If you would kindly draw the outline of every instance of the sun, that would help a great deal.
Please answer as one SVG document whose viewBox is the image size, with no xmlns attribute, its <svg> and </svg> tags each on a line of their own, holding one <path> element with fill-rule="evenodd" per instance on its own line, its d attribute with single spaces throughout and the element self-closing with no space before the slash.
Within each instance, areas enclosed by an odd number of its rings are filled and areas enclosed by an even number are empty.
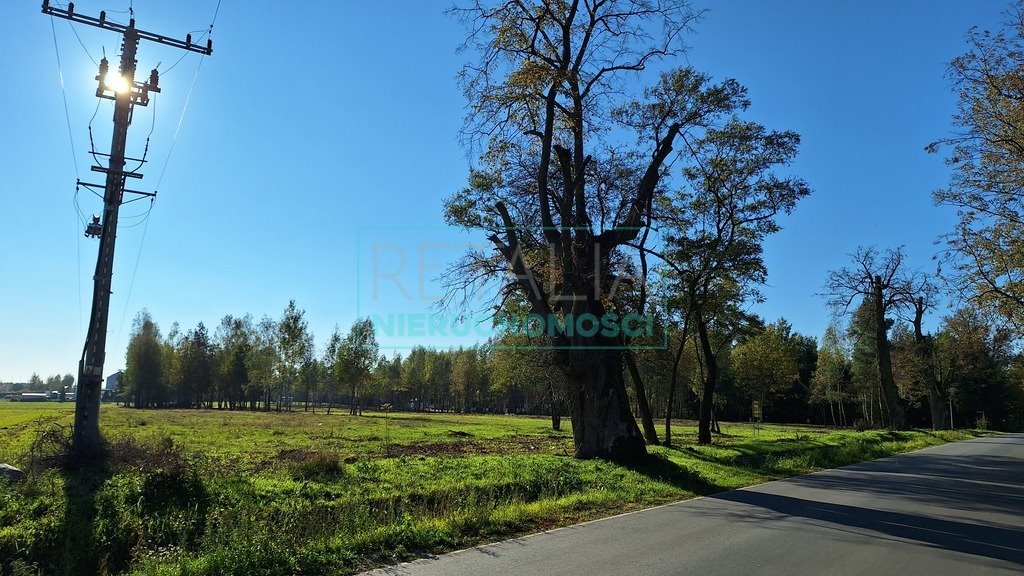
<svg viewBox="0 0 1024 576">
<path fill-rule="evenodd" d="M 104 79 L 104 83 L 106 87 L 118 94 L 129 91 L 130 87 L 128 81 L 121 75 L 113 71 L 107 73 Z"/>
</svg>

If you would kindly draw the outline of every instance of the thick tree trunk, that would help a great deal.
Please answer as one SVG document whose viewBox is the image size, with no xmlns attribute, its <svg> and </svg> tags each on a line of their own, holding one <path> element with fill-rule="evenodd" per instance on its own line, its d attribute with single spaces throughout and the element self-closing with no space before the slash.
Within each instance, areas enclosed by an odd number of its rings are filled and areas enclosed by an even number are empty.
<svg viewBox="0 0 1024 576">
<path fill-rule="evenodd" d="M 647 443 L 653 445 L 658 445 L 659 441 L 651 410 L 648 401 L 645 386 L 637 366 L 635 358 L 631 350 L 627 349 L 623 351 L 623 355 L 632 380 L 634 384 L 641 421 L 645 438 Z"/>
<path fill-rule="evenodd" d="M 888 329 L 885 316 L 885 310 L 881 280 L 879 276 L 874 277 L 874 300 L 873 304 L 876 335 L 877 364 L 880 388 L 880 398 L 888 427 L 894 429 L 901 429 L 905 427 L 905 422 L 902 408 L 899 404 L 898 391 L 896 387 L 892 370 L 890 349 L 887 335 Z"/>
<path fill-rule="evenodd" d="M 694 320 L 697 324 L 699 338 L 705 365 L 705 376 L 700 408 L 698 427 L 698 444 L 710 444 L 712 439 L 713 402 L 717 375 L 717 361 L 711 345 L 705 320 L 701 311 L 696 311 Z"/>
<path fill-rule="evenodd" d="M 568 383 L 575 388 L 569 391 L 570 405 L 576 458 L 585 459 L 599 458 L 621 462 L 634 461 L 646 455 L 644 439 L 631 413 L 623 376 L 622 351 L 618 349 L 590 349 L 569 352 L 576 355 L 581 368 L 578 380 Z"/>
</svg>

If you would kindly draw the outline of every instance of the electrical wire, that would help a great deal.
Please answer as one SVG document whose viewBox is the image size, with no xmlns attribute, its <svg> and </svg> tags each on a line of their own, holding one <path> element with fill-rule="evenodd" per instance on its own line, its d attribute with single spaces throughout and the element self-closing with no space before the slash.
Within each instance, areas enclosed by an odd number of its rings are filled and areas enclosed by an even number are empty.
<svg viewBox="0 0 1024 576">
<path fill-rule="evenodd" d="M 70 20 L 67 20 L 68 24 L 74 34 L 80 45 L 94 65 L 98 67 L 98 63 L 89 51 L 82 40 L 78 33 L 76 28 Z"/>
<path fill-rule="evenodd" d="M 79 35 L 76 28 L 71 20 L 67 20 L 68 25 L 71 29 L 79 43 L 82 48 L 93 63 L 95 67 L 99 65 L 88 49 Z M 53 2 L 56 6 L 62 9 L 67 9 L 67 6 L 62 4 L 59 2 Z M 52 15 L 51 18 L 52 21 Z"/>
<path fill-rule="evenodd" d="M 179 119 L 154 191 L 159 190 L 163 180 L 178 136 L 193 93 L 201 71 L 205 58 L 200 58 L 198 65 L 180 114 Z M 143 231 L 130 284 L 117 334 L 119 340 L 124 325 L 134 286 L 150 220 L 150 213 L 156 198 L 150 196 L 150 207 L 144 215 L 144 219 L 140 222 L 126 227 L 132 227 L 143 224 Z M 220 8 L 221 0 L 218 0 L 212 21 L 204 36 L 212 33 Z M 184 58 L 180 58 L 177 62 L 167 69 L 168 72 Z"/>
<path fill-rule="evenodd" d="M 202 57 L 199 62 L 188 93 L 185 100 L 171 143 L 157 182 L 156 189 L 158 191 L 165 175 L 167 167 L 183 122 L 186 113 L 204 61 L 206 60 Z"/>
<path fill-rule="evenodd" d="M 80 173 L 77 161 L 77 154 L 75 150 L 73 134 L 71 126 L 70 117 L 60 55 L 55 29 L 52 15 L 51 17 L 51 28 L 55 51 L 63 102 L 70 145 L 76 174 L 76 178 L 80 178 Z"/>
<path fill-rule="evenodd" d="M 146 218 L 141 222 L 133 225 L 125 226 L 128 228 L 144 224 L 142 235 L 129 287 L 121 320 L 118 327 L 117 338 L 119 339 L 122 332 L 135 282 L 148 229 L 148 225 L 150 221 L 149 212 L 151 212 L 154 201 L 151 197 L 150 208 L 146 213 Z"/>
<path fill-rule="evenodd" d="M 69 140 L 76 177 L 76 180 L 80 179 L 80 174 L 74 142 L 73 133 L 71 126 L 70 117 L 59 49 L 59 45 L 57 41 L 55 26 L 51 15 L 51 31 L 54 45 L 66 122 L 69 136 Z M 78 185 L 73 200 L 79 225 L 76 225 L 76 256 L 78 293 L 77 297 L 79 338 L 83 337 L 82 325 L 83 309 L 82 301 L 81 260 L 81 238 L 80 233 L 85 225 L 85 219 L 78 203 Z"/>
<path fill-rule="evenodd" d="M 186 58 L 192 53 L 186 50 L 179 59 L 175 61 L 172 65 L 163 70 L 159 71 L 161 75 L 165 75 L 173 69 Z M 198 37 L 192 41 L 197 44 L 201 42 L 210 32 L 209 30 L 195 30 L 189 33 L 201 32 L 202 34 Z"/>
<path fill-rule="evenodd" d="M 78 295 L 77 299 L 78 307 L 78 320 L 79 338 L 80 340 L 84 338 L 82 318 L 83 316 L 82 293 L 81 254 L 81 242 L 82 234 L 85 224 L 81 220 L 81 212 L 77 205 L 77 186 L 76 192 L 73 198 L 73 202 L 76 208 L 76 231 L 75 235 L 76 239 L 76 254 Z"/>
<path fill-rule="evenodd" d="M 93 137 L 92 126 L 93 121 L 94 121 L 103 100 L 98 98 L 96 106 L 87 126 L 88 136 L 89 134 L 90 152 L 94 160 L 99 166 L 103 164 L 97 156 Z"/>
<path fill-rule="evenodd" d="M 143 167 L 147 160 L 152 135 L 155 130 L 156 102 L 155 99 L 150 101 L 152 114 L 151 115 L 151 129 L 147 135 L 144 147 L 144 151 L 141 159 L 137 161 L 140 163 L 133 169 L 128 172 L 137 173 Z"/>
<path fill-rule="evenodd" d="M 158 191 L 165 175 L 174 146 L 181 129 L 182 123 L 201 70 L 204 59 L 200 59 L 197 69 L 182 109 L 171 143 L 157 182 L 156 189 Z M 116 338 L 120 338 L 126 318 L 143 249 L 150 219 L 148 210 L 145 219 L 141 222 L 126 227 L 133 227 L 143 223 L 143 233 L 140 241 L 139 248 L 122 315 Z M 155 200 L 151 198 L 150 212 Z"/>
</svg>

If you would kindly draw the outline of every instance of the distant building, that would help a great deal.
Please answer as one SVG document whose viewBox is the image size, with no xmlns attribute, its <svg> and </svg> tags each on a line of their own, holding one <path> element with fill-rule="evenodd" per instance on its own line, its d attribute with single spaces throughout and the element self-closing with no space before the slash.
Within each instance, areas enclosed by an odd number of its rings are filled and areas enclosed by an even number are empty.
<svg viewBox="0 0 1024 576">
<path fill-rule="evenodd" d="M 103 390 L 101 398 L 104 400 L 113 400 L 121 390 L 123 380 L 124 372 L 119 370 L 107 377 Z"/>
<path fill-rule="evenodd" d="M 120 389 L 124 373 L 124 372 L 120 370 L 106 377 L 106 382 L 104 388 L 112 393 L 116 393 Z"/>
<path fill-rule="evenodd" d="M 22 393 L 15 399 L 21 402 L 45 402 L 49 400 L 49 393 Z"/>
</svg>

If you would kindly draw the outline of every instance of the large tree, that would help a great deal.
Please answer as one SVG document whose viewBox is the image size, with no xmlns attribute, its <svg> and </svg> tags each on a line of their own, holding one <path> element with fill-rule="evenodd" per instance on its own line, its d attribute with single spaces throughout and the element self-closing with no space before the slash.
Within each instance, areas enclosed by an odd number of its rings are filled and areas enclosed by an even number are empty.
<svg viewBox="0 0 1024 576">
<path fill-rule="evenodd" d="M 927 399 L 932 429 L 944 429 L 948 427 L 947 412 L 944 405 L 947 399 L 947 391 L 941 384 L 939 377 L 940 371 L 935 364 L 935 335 L 925 333 L 923 326 L 926 313 L 933 308 L 938 297 L 938 287 L 927 277 L 920 275 L 907 283 L 907 288 L 912 291 L 906 295 L 912 312 L 910 316 L 914 337 L 915 377 Z"/>
<path fill-rule="evenodd" d="M 258 323 L 246 322 L 245 327 L 251 343 L 245 362 L 249 378 L 249 384 L 246 390 L 246 395 L 250 403 L 262 403 L 265 410 L 269 411 L 277 373 L 276 368 L 280 360 L 279 339 L 280 332 L 278 323 L 265 315 Z"/>
<path fill-rule="evenodd" d="M 334 329 L 325 346 L 322 362 L 325 368 L 325 384 L 324 389 L 327 394 L 327 414 L 330 414 L 334 403 L 334 396 L 338 389 L 343 376 L 342 371 L 342 354 L 343 338 L 337 325 L 335 325 Z"/>
<path fill-rule="evenodd" d="M 754 400 L 760 401 L 763 407 L 766 399 L 789 388 L 798 378 L 797 352 L 795 344 L 790 337 L 789 326 L 783 319 L 776 323 L 768 325 L 765 329 L 739 343 L 732 352 L 733 374 L 737 384 Z"/>
<path fill-rule="evenodd" d="M 291 300 L 285 310 L 281 320 L 277 325 L 277 340 L 280 351 L 278 370 L 281 386 L 281 392 L 277 403 L 280 411 L 282 400 L 289 411 L 292 406 L 294 386 L 298 380 L 302 366 L 311 360 L 314 351 L 313 342 L 313 337 L 308 328 L 304 310 L 297 308 L 295 301 Z"/>
<path fill-rule="evenodd" d="M 356 398 L 363 385 L 368 383 L 373 369 L 377 365 L 379 349 L 372 320 L 367 318 L 355 321 L 337 349 L 338 359 L 336 366 L 338 381 L 348 383 L 350 388 L 350 415 L 356 415 L 360 412 Z"/>
<path fill-rule="evenodd" d="M 181 377 L 178 402 L 180 407 L 201 407 L 205 404 L 212 403 L 213 365 L 214 349 L 204 324 L 200 322 L 196 328 L 187 332 L 181 342 L 179 349 L 181 368 Z"/>
<path fill-rule="evenodd" d="M 933 290 L 926 276 L 907 270 L 906 255 L 901 247 L 880 252 L 874 248 L 859 247 L 852 256 L 852 265 L 828 272 L 824 294 L 830 306 L 839 313 L 850 313 L 855 302 L 861 302 L 858 311 L 866 315 L 860 319 L 858 328 L 862 340 L 868 336 L 866 330 L 873 331 L 869 339 L 873 339 L 877 373 L 877 381 L 884 426 L 897 429 L 905 427 L 905 418 L 893 372 L 889 331 L 898 315 L 915 308 L 919 296 Z"/>
<path fill-rule="evenodd" d="M 615 262 L 623 246 L 638 238 L 676 146 L 689 130 L 734 107 L 742 95 L 733 82 L 717 86 L 687 69 L 667 73 L 638 100 L 630 92 L 639 73 L 656 61 L 680 54 L 682 36 L 695 15 L 686 3 L 649 0 L 519 0 L 455 9 L 471 29 L 468 44 L 480 57 L 462 70 L 461 81 L 470 106 L 465 133 L 474 150 L 482 148 L 479 167 L 471 171 L 469 187 L 448 200 L 445 218 L 453 224 L 486 231 L 496 253 L 475 253 L 452 271 L 464 286 L 476 286 L 479 279 L 504 279 L 502 294 L 517 293 L 528 302 L 530 312 L 543 319 L 604 318 L 614 310 Z M 643 438 L 631 414 L 624 379 L 621 335 L 579 330 L 570 335 L 560 331 L 552 337 L 566 385 L 577 457 L 628 460 L 645 454 Z M 629 144 L 622 127 L 635 133 L 635 144 Z"/>
<path fill-rule="evenodd" d="M 137 409 L 158 406 L 164 395 L 161 389 L 164 383 L 164 372 L 162 346 L 159 328 L 146 310 L 142 310 L 135 318 L 127 350 L 125 376 L 124 374 L 126 402 L 130 401 Z"/>
<path fill-rule="evenodd" d="M 852 377 L 850 355 L 839 327 L 835 322 L 826 328 L 818 355 L 816 368 L 810 384 L 810 403 L 815 404 L 828 404 L 832 425 L 846 426 L 845 402 L 848 397 Z"/>
<path fill-rule="evenodd" d="M 936 352 L 936 364 L 946 368 L 943 384 L 949 387 L 948 409 L 951 413 L 951 426 L 973 427 L 978 425 L 976 419 L 983 415 L 989 425 L 1011 430 L 1004 421 L 1012 405 L 1011 384 L 1008 379 L 1012 344 L 1012 333 L 1004 327 L 994 323 L 985 310 L 973 308 L 961 308 L 942 320 Z"/>
<path fill-rule="evenodd" d="M 227 314 L 222 319 L 215 336 L 219 349 L 218 378 L 218 402 L 226 401 L 230 410 L 239 407 L 250 381 L 249 369 L 246 359 L 253 349 L 253 341 L 250 316 L 236 317 Z"/>
<path fill-rule="evenodd" d="M 1019 328 L 1024 325 L 1024 11 L 1020 2 L 1008 14 L 1005 28 L 994 33 L 974 27 L 967 33 L 968 51 L 951 62 L 949 72 L 958 100 L 958 112 L 953 116 L 953 134 L 928 146 L 930 152 L 945 150 L 952 175 L 949 186 L 934 193 L 936 201 L 957 208 L 959 218 L 954 230 L 947 235 L 952 272 L 948 275 L 962 291 L 976 302 L 996 310 L 1001 318 Z"/>
<path fill-rule="evenodd" d="M 747 303 L 762 299 L 759 287 L 768 277 L 761 250 L 764 240 L 781 229 L 777 217 L 792 212 L 799 200 L 811 193 L 808 186 L 802 179 L 778 175 L 777 170 L 791 163 L 797 152 L 800 140 L 796 133 L 771 131 L 757 124 L 732 118 L 724 126 L 707 129 L 701 138 L 689 143 L 693 162 L 683 170 L 688 186 L 664 201 L 664 213 L 660 215 L 667 233 L 665 253 L 660 255 L 668 269 L 667 275 L 680 304 L 685 306 L 684 326 L 696 328 L 704 372 L 698 431 L 698 442 L 710 444 L 715 392 L 719 376 L 718 356 L 748 319 L 742 308 Z"/>
</svg>

